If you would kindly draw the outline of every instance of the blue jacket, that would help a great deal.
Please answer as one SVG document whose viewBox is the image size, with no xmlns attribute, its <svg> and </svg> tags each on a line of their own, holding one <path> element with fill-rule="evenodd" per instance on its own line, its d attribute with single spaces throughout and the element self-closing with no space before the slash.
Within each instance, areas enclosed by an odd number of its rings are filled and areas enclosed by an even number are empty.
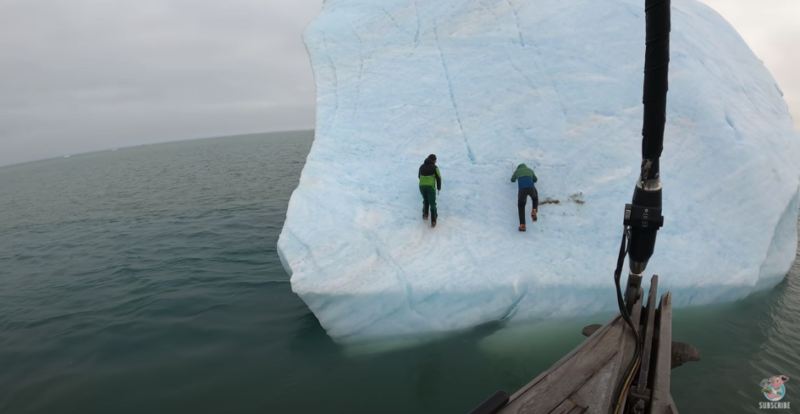
<svg viewBox="0 0 800 414">
<path fill-rule="evenodd" d="M 535 183 L 539 180 L 532 169 L 528 167 L 523 163 L 518 166 L 516 170 L 513 174 L 511 178 L 511 182 L 517 182 L 519 189 L 535 188 L 534 182 Z"/>
</svg>

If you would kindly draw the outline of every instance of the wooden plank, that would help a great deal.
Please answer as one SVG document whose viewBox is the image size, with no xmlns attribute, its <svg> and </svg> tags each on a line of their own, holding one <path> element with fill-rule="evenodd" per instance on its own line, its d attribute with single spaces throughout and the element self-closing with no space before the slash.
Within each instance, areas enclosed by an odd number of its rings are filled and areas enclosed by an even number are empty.
<svg viewBox="0 0 800 414">
<path fill-rule="evenodd" d="M 601 328 L 581 345 L 511 396 L 508 405 L 498 412 L 504 414 L 527 414 L 550 413 L 568 400 L 587 402 L 585 413 L 607 413 L 611 408 L 614 390 L 632 357 L 636 345 L 635 339 L 625 321 L 619 316 Z M 641 315 L 641 288 L 631 316 L 634 326 L 638 326 Z"/>
<path fill-rule="evenodd" d="M 570 399 L 566 399 L 557 407 L 552 411 L 548 414 L 580 414 L 586 412 L 586 407 L 577 404 Z"/>
<path fill-rule="evenodd" d="M 636 344 L 634 335 L 630 332 L 630 328 L 626 325 L 625 333 L 627 338 L 629 338 L 622 350 L 623 360 L 617 365 L 617 372 L 612 383 L 608 385 L 612 388 L 611 395 L 611 399 L 615 398 L 613 394 L 614 393 L 618 384 L 625 375 L 629 364 L 634 355 Z M 631 315 L 630 315 L 633 326 L 637 327 L 639 330 L 641 316 L 642 304 L 642 289 L 639 288 L 636 301 L 632 307 Z M 606 413 L 613 411 L 613 405 L 614 401 L 609 401 L 609 405 L 605 409 Z"/>
<path fill-rule="evenodd" d="M 643 342 L 641 362 L 638 377 L 638 382 L 636 388 L 637 393 L 641 395 L 646 394 L 649 387 L 648 381 L 650 368 L 650 359 L 654 334 L 655 324 L 655 316 L 657 304 L 657 297 L 658 275 L 652 275 L 646 308 L 645 320 L 643 336 Z"/>
<path fill-rule="evenodd" d="M 512 395 L 510 399 L 513 400 L 517 398 L 542 381 L 550 371 L 556 369 L 570 360 L 584 348 L 603 340 L 610 331 L 621 328 L 622 318 L 618 316 L 607 324 L 603 326 L 591 337 L 586 340 L 580 345 L 574 349 L 555 363 L 546 371 L 540 374 Z M 618 332 L 613 332 L 617 335 L 618 335 Z"/>
<path fill-rule="evenodd" d="M 620 379 L 614 377 L 618 371 L 617 367 L 624 359 L 624 355 L 620 353 L 615 359 L 611 361 L 602 368 L 582 387 L 573 394 L 570 399 L 579 405 L 587 407 L 587 412 L 599 412 L 606 414 L 614 393 L 616 384 L 609 385 Z M 600 408 L 600 402 L 608 402 Z"/>
<path fill-rule="evenodd" d="M 620 350 L 624 347 L 626 341 L 633 342 L 622 319 L 617 317 L 585 341 L 582 345 L 578 347 L 551 367 L 548 371 L 542 373 L 512 396 L 508 404 L 500 413 L 508 414 L 515 413 L 549 413 L 591 380 L 594 375 L 612 361 L 616 364 Z"/>
<path fill-rule="evenodd" d="M 672 318 L 671 297 L 671 293 L 667 292 L 661 299 L 658 322 L 657 347 L 655 356 L 656 360 L 653 385 L 653 395 L 650 414 L 662 414 L 673 413 L 677 414 L 677 410 L 672 399 L 670 391 L 671 371 Z"/>
</svg>

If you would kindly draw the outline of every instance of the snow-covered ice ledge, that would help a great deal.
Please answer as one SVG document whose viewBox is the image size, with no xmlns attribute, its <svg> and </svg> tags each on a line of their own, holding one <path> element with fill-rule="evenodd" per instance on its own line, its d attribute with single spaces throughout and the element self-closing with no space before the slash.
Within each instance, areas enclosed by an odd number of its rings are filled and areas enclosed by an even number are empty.
<svg viewBox="0 0 800 414">
<path fill-rule="evenodd" d="M 332 337 L 341 341 L 456 330 L 490 321 L 569 315 L 614 309 L 612 274 L 621 230 L 622 207 L 629 198 L 638 172 L 644 32 L 643 1 L 635 0 L 522 1 L 518 0 L 328 0 L 305 36 L 317 83 L 317 134 L 298 186 L 292 196 L 278 247 L 293 287 Z M 798 139 L 781 92 L 768 72 L 735 31 L 716 12 L 694 0 L 674 0 L 668 119 L 662 163 L 666 222 L 648 271 L 660 274 L 662 287 L 674 291 L 674 305 L 702 304 L 735 299 L 780 282 L 795 256 L 798 201 Z M 514 165 L 523 161 L 536 168 L 540 198 L 560 199 L 560 204 L 541 206 L 539 221 L 523 234 L 516 231 L 516 187 L 508 181 Z M 438 227 L 432 231 L 421 219 L 416 169 L 428 153 L 436 153 L 444 179 Z"/>
</svg>

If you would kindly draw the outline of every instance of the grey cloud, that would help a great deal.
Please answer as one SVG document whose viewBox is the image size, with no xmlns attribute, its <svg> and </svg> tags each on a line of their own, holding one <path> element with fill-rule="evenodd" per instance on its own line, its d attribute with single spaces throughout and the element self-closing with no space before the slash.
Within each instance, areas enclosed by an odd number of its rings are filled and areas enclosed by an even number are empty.
<svg viewBox="0 0 800 414">
<path fill-rule="evenodd" d="M 794 0 L 749 1 L 741 0 L 701 0 L 718 12 L 735 27 L 751 48 L 764 63 L 773 75 L 783 92 L 793 117 L 796 129 L 800 129 L 800 74 L 800 54 L 796 51 L 800 43 L 800 1 Z"/>
<path fill-rule="evenodd" d="M 319 11 L 323 0 L 3 0 L 0 5 L 0 165 L 65 154 L 167 140 L 261 131 L 313 127 L 315 86 L 301 36 L 303 29 Z M 730 20 L 775 75 L 800 127 L 800 53 L 794 53 L 800 41 L 800 3 L 796 0 L 773 0 L 766 2 L 731 0 L 704 0 Z"/>
<path fill-rule="evenodd" d="M 303 28 L 319 12 L 321 0 L 272 1 L 236 0 L 229 1 L 163 0 L 115 1 L 88 0 L 11 0 L 0 3 L 0 107 L 0 165 L 51 156 L 158 141 L 281 129 L 312 128 L 315 102 L 313 80 L 301 36 Z"/>
</svg>

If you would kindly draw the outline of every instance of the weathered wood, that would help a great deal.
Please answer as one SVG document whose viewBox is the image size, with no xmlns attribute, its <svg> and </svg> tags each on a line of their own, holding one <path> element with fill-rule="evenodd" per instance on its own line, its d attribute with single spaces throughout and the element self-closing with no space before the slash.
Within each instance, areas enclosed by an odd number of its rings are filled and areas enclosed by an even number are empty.
<svg viewBox="0 0 800 414">
<path fill-rule="evenodd" d="M 588 408 L 594 406 L 598 405 L 598 402 L 607 401 L 611 401 L 614 396 L 615 386 L 609 386 L 613 377 L 617 370 L 617 364 L 624 359 L 624 355 L 621 354 L 610 363 L 599 369 L 596 373 L 587 383 L 573 394 L 570 399 L 579 404 Z M 592 410 L 591 412 L 598 412 L 601 410 Z"/>
<path fill-rule="evenodd" d="M 617 316 L 605 325 L 589 325 L 583 329 L 583 334 L 589 336 L 584 342 L 516 392 L 509 399 L 507 404 L 496 412 L 502 414 L 605 414 L 613 411 L 616 400 L 615 392 L 628 373 L 628 368 L 636 351 L 636 338 L 622 316 Z M 630 403 L 638 399 L 636 411 L 651 414 L 678 414 L 670 393 L 670 379 L 672 364 L 672 320 L 671 293 L 666 293 L 657 304 L 658 276 L 653 276 L 647 298 L 647 308 L 642 307 L 642 289 L 633 284 L 626 296 L 635 300 L 630 306 L 631 311 L 630 318 L 633 325 L 641 330 L 640 337 L 643 342 L 641 353 L 642 362 L 637 372 L 638 378 L 622 397 Z"/>
<path fill-rule="evenodd" d="M 582 330 L 582 335 L 588 337 L 590 336 L 602 327 L 604 325 L 598 324 L 593 324 L 585 326 Z"/>
<path fill-rule="evenodd" d="M 671 367 L 674 368 L 681 366 L 687 362 L 694 362 L 700 360 L 700 353 L 698 349 L 690 344 L 684 343 L 685 342 L 672 341 L 671 347 L 672 349 L 672 360 Z M 603 326 L 599 324 L 586 325 L 582 330 L 582 335 L 589 337 Z"/>
<path fill-rule="evenodd" d="M 620 351 L 624 322 L 618 317 L 584 342 L 582 345 L 560 360 L 549 370 L 541 374 L 517 392 L 511 396 L 509 403 L 500 413 L 549 413 L 557 407 L 566 399 L 584 384 L 588 382 L 595 373 L 601 370 L 603 366 L 614 362 Z"/>
<path fill-rule="evenodd" d="M 649 387 L 648 381 L 648 377 L 650 369 L 650 364 L 649 364 L 655 327 L 654 323 L 657 304 L 657 297 L 658 275 L 653 275 L 651 280 L 646 308 L 646 312 L 645 321 L 642 334 L 643 342 L 641 359 L 643 362 L 640 366 L 636 388 L 636 392 L 640 395 L 646 394 Z"/>
<path fill-rule="evenodd" d="M 502 407 L 508 402 L 509 396 L 506 392 L 502 391 L 498 391 L 491 396 L 472 411 L 470 414 L 492 414 Z"/>
<path fill-rule="evenodd" d="M 584 342 L 511 396 L 506 405 L 496 412 L 502 414 L 582 414 L 605 414 L 613 411 L 616 388 L 624 378 L 637 345 L 629 327 L 621 316 L 617 316 L 604 326 L 591 325 L 584 328 L 583 333 L 589 336 Z M 678 414 L 670 393 L 670 374 L 672 359 L 672 323 L 671 294 L 665 294 L 657 305 L 658 277 L 654 275 L 648 294 L 646 308 L 642 308 L 641 287 L 631 308 L 631 319 L 635 327 L 645 326 L 640 333 L 644 342 L 642 353 L 643 362 L 638 372 L 639 380 L 630 392 L 632 396 L 642 396 L 650 401 L 648 414 Z M 645 407 L 643 400 L 639 405 Z"/>
<path fill-rule="evenodd" d="M 630 328 L 626 326 L 626 335 L 629 339 L 622 350 L 623 359 L 617 366 L 617 372 L 611 386 L 613 392 L 617 385 L 626 375 L 629 364 L 635 353 L 637 346 L 634 335 L 630 332 Z M 630 318 L 633 326 L 639 328 L 641 322 L 642 300 L 642 288 L 638 287 L 634 297 L 637 299 L 629 307 L 631 310 Z M 609 412 L 613 410 L 613 405 L 614 401 L 611 401 L 605 412 Z M 627 398 L 628 390 L 622 398 Z"/>
<path fill-rule="evenodd" d="M 700 353 L 698 349 L 691 345 L 683 342 L 672 341 L 672 351 L 671 368 L 675 368 L 680 366 L 687 362 L 700 361 Z"/>
<path fill-rule="evenodd" d="M 653 392 L 650 410 L 651 413 L 656 414 L 677 413 L 677 409 L 675 406 L 670 393 L 671 371 L 671 364 L 672 354 L 671 350 L 672 336 L 672 318 L 671 295 L 668 291 L 661 299 L 661 303 L 659 308 L 657 346 L 655 358 L 655 369 L 653 381 Z"/>
<path fill-rule="evenodd" d="M 557 407 L 548 414 L 580 414 L 586 412 L 586 406 L 581 406 L 577 404 L 573 401 L 569 399 L 566 399 Z"/>
<path fill-rule="evenodd" d="M 619 316 L 598 330 L 582 344 L 553 365 L 549 370 L 541 374 L 510 397 L 508 404 L 497 413 L 512 414 L 526 414 L 564 412 L 607 413 L 612 405 L 615 387 L 628 364 L 635 348 L 635 339 L 625 321 Z M 639 295 L 632 318 L 635 325 L 639 323 L 641 306 L 641 295 Z M 571 411 L 564 411 L 568 406 Z M 578 408 L 584 411 L 573 411 Z"/>
</svg>

